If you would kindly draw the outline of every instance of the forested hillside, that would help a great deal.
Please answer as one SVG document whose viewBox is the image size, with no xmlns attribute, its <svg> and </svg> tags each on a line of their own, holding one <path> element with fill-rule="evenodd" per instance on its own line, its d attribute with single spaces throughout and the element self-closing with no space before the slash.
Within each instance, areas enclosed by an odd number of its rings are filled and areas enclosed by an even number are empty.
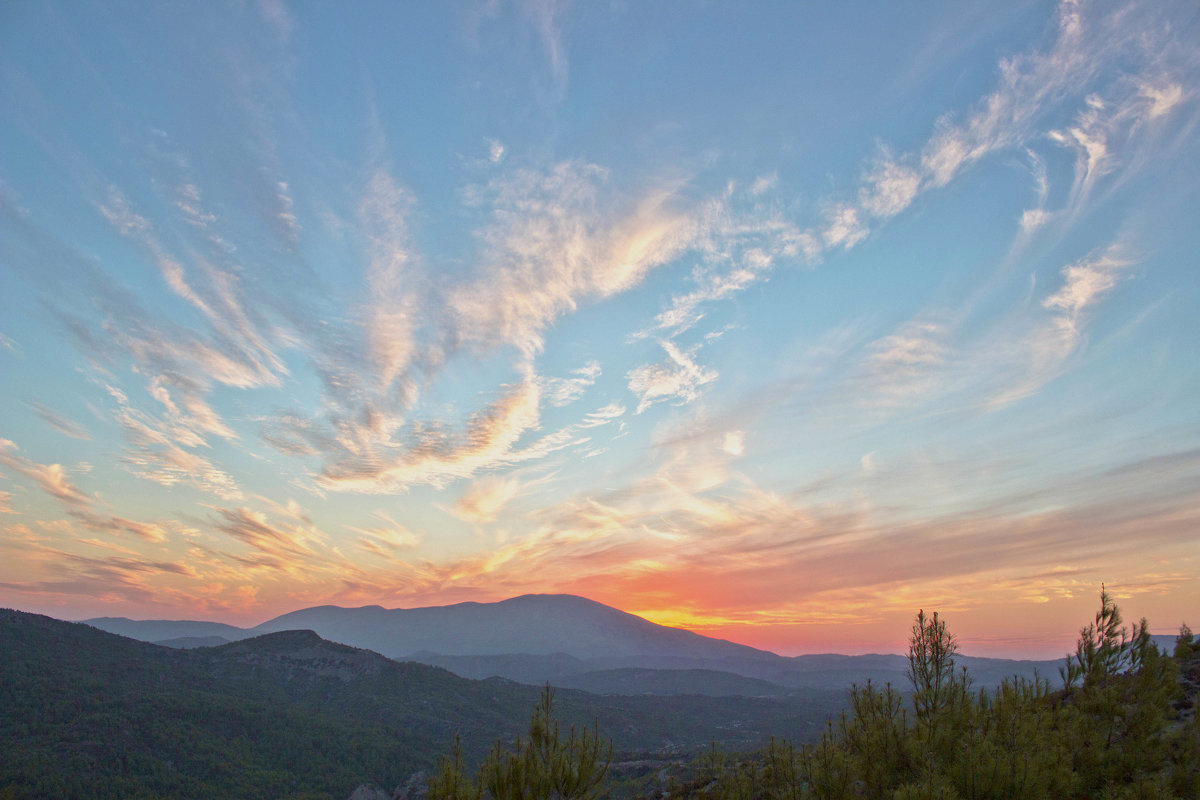
<svg viewBox="0 0 1200 800">
<path fill-rule="evenodd" d="M 1172 654 L 1161 654 L 1143 622 L 1126 628 L 1115 605 L 1102 593 L 1101 610 L 1086 628 L 1056 684 L 1015 677 L 996 689 L 975 687 L 946 624 L 937 614 L 917 616 L 908 657 L 909 687 L 858 685 L 847 695 L 793 694 L 772 697 L 608 696 L 534 688 L 500 680 L 472 681 L 423 664 L 395 662 L 376 653 L 327 642 L 310 631 L 285 631 L 210 648 L 177 650 L 127 639 L 81 625 L 15 611 L 0 611 L 0 798 L 346 798 L 363 783 L 385 788 L 377 796 L 400 797 L 399 787 L 428 789 L 429 798 L 780 798 L 1200 798 L 1200 736 L 1193 704 L 1200 677 L 1200 646 L 1184 628 Z M 644 676 L 615 674 L 612 679 L 640 680 Z"/>
<path fill-rule="evenodd" d="M 0 765 L 0 784 L 15 798 L 220 797 L 344 797 L 367 773 L 395 783 L 419 766 L 439 732 L 430 729 L 408 731 L 371 715 L 353 716 L 327 709 L 318 702 L 287 702 L 288 695 L 319 694 L 331 685 L 316 674 L 302 679 L 298 671 L 277 678 L 252 658 L 204 658 L 103 633 L 88 627 L 10 611 L 0 612 L 0 639 L 5 655 L 0 661 L 0 732 L 5 752 Z M 420 681 L 420 691 L 434 692 L 438 674 L 432 670 L 404 677 Z M 266 648 L 286 646 L 293 634 L 282 634 Z"/>
<path fill-rule="evenodd" d="M 474 681 L 422 664 L 396 662 L 374 653 L 324 641 L 310 631 L 280 632 L 212 648 L 177 650 L 127 639 L 83 625 L 15 611 L 1 611 L 0 620 L 0 732 L 0 788 L 19 798 L 223 797 L 228 798 L 308 797 L 341 800 L 362 782 L 392 787 L 431 767 L 457 735 L 471 764 L 479 762 L 498 738 L 509 739 L 523 729 L 540 689 L 500 680 Z M 615 743 L 617 760 L 642 763 L 647 755 L 677 760 L 715 740 L 730 748 L 753 748 L 774 734 L 808 738 L 843 701 L 841 693 L 810 692 L 779 697 L 607 697 L 562 690 L 556 709 L 570 725 L 598 722 Z"/>
<path fill-rule="evenodd" d="M 1200 671 L 1200 645 L 1184 625 L 1172 654 L 1163 655 L 1151 640 L 1145 620 L 1126 629 L 1108 594 L 1101 592 L 1101 610 L 1081 634 L 1076 651 L 1062 667 L 1060 685 L 1014 677 L 995 690 L 973 690 L 969 672 L 956 666 L 957 646 L 943 619 L 920 612 L 913 628 L 908 657 L 911 692 L 907 697 L 894 687 L 868 684 L 851 690 L 849 708 L 831 720 L 818 742 L 800 745 L 782 739 L 753 755 L 730 754 L 715 747 L 694 763 L 689 773 L 667 777 L 641 796 L 655 798 L 721 798 L 727 800 L 831 800 L 873 798 L 896 800 L 1142 799 L 1200 798 L 1200 736 L 1195 707 Z M 446 757 L 430 784 L 431 800 L 478 800 L 482 798 L 597 798 L 614 796 L 614 785 L 604 781 L 598 737 L 589 731 L 564 737 L 548 714 L 549 695 L 533 717 L 527 736 L 506 750 L 499 746 L 474 775 L 458 757 Z"/>
</svg>

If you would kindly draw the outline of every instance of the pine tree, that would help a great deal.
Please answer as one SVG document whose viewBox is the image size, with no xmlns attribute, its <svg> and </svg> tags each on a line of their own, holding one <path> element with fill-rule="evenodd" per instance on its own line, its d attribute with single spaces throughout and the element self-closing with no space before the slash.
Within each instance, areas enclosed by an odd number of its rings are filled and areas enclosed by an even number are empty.
<svg viewBox="0 0 1200 800">
<path fill-rule="evenodd" d="M 471 778 L 467 771 L 460 736 L 456 736 L 452 755 L 441 757 L 438 770 L 428 781 L 428 800 L 480 800 L 482 791 L 480 786 Z"/>
<path fill-rule="evenodd" d="M 1174 657 L 1178 659 L 1186 658 L 1191 655 L 1195 648 L 1193 632 L 1186 623 L 1181 624 L 1179 633 L 1176 639 L 1174 651 Z"/>
<path fill-rule="evenodd" d="M 913 626 L 908 655 L 909 666 L 906 673 L 913 686 L 912 700 L 918 724 L 924 724 L 931 733 L 941 712 L 948 708 L 962 688 L 956 676 L 954 657 L 957 652 L 957 642 L 937 613 L 929 619 L 921 609 Z"/>
<path fill-rule="evenodd" d="M 593 800 L 601 795 L 603 782 L 611 762 L 612 744 L 601 740 L 596 730 L 585 727 L 578 733 L 573 725 L 564 739 L 559 722 L 552 717 L 554 690 L 547 684 L 531 719 L 527 738 L 517 737 L 511 748 L 506 748 L 498 741 L 481 766 L 475 780 L 470 779 L 464 766 L 460 743 L 456 740 L 454 755 L 442 759 L 439 771 L 429 782 L 430 800 L 478 800 L 485 793 L 492 800 Z"/>
<path fill-rule="evenodd" d="M 1065 668 L 1060 670 L 1067 692 L 1071 691 L 1077 681 L 1081 681 L 1084 687 L 1104 686 L 1111 676 L 1138 669 L 1144 654 L 1151 643 L 1147 622 L 1144 618 L 1130 629 L 1123 628 L 1120 611 L 1102 584 L 1101 595 L 1101 608 L 1097 613 L 1094 622 L 1081 629 L 1075 655 L 1067 655 Z"/>
</svg>

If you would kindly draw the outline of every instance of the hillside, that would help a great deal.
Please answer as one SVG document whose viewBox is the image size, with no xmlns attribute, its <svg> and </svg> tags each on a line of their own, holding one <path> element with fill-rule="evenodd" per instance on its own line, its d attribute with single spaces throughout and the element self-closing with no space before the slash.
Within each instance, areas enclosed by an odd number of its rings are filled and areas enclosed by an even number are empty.
<svg viewBox="0 0 1200 800">
<path fill-rule="evenodd" d="M 83 621 L 88 625 L 110 633 L 149 642 L 179 639 L 218 637 L 226 641 L 234 641 L 255 635 L 252 631 L 223 623 L 203 621 L 143 620 L 133 620 L 122 617 L 102 617 Z"/>
<path fill-rule="evenodd" d="M 285 797 L 305 788 L 315 797 L 343 798 L 365 778 L 392 783 L 427 765 L 461 726 L 476 747 L 484 747 L 511 717 L 519 719 L 529 701 L 520 695 L 489 696 L 486 704 L 471 683 L 438 669 L 397 663 L 378 655 L 324 642 L 310 632 L 289 632 L 205 650 L 182 651 L 146 644 L 78 625 L 14 611 L 0 611 L 0 705 L 0 739 L 9 744 L 0 771 L 0 787 L 13 786 L 17 797 L 127 797 L 151 794 L 164 797 Z M 374 690 L 376 703 L 362 702 Z M 454 724 L 468 716 L 472 725 Z M 376 691 L 385 682 L 392 692 Z"/>
<path fill-rule="evenodd" d="M 554 685 L 605 695 L 701 695 L 713 697 L 764 697 L 784 695 L 790 691 L 780 685 L 727 672 L 708 670 L 667 670 L 624 668 L 584 672 L 564 676 Z"/>
<path fill-rule="evenodd" d="M 344 798 L 361 782 L 393 787 L 418 770 L 429 769 L 458 734 L 470 759 L 479 760 L 497 738 L 509 739 L 521 730 L 537 700 L 538 689 L 501 680 L 471 681 L 423 664 L 397 662 L 373 652 L 325 641 L 311 631 L 284 631 L 209 648 L 176 650 L 105 633 L 89 626 L 10 610 L 0 611 L 0 740 L 8 744 L 0 770 L 0 790 L 12 786 L 16 797 L 203 797 L 291 797 L 304 788 L 306 797 Z M 694 753 L 714 741 L 731 749 L 755 746 L 774 736 L 810 739 L 845 700 L 842 694 L 815 692 L 781 698 L 605 697 L 563 690 L 556 707 L 565 724 L 598 724 L 625 759 L 638 760 L 640 753 Z"/>
<path fill-rule="evenodd" d="M 919 615 L 911 645 L 917 665 L 907 698 L 888 687 L 864 686 L 851 691 L 847 712 L 836 719 L 814 747 L 775 742 L 755 755 L 714 753 L 696 763 L 694 769 L 663 785 L 671 798 L 830 798 L 871 797 L 904 800 L 939 798 L 1094 800 L 1098 798 L 1177 800 L 1200 797 L 1200 723 L 1195 710 L 1200 671 L 1200 647 L 1186 626 L 1166 653 L 1149 635 L 1145 621 L 1124 628 L 1119 610 L 1102 588 L 1101 606 L 1094 623 L 1082 628 L 1075 652 L 1065 663 L 1062 682 L 1010 680 L 994 691 L 977 691 L 954 657 L 953 636 L 937 616 Z"/>
</svg>

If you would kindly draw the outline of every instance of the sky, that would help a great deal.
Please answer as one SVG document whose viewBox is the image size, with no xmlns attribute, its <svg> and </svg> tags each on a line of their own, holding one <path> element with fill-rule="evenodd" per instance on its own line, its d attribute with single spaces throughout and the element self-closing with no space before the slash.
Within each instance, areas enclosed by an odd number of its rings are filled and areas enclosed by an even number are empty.
<svg viewBox="0 0 1200 800">
<path fill-rule="evenodd" d="M 1200 9 L 1194 2 L 561 2 L 17 2 L 0 3 L 0 604 L 72 620 L 98 616 L 218 620 L 247 626 L 308 605 L 412 607 L 540 593 L 575 593 L 666 624 L 781 652 L 902 652 L 917 610 L 939 610 L 967 654 L 1052 658 L 1070 650 L 1106 584 L 1130 620 L 1145 616 L 1158 634 L 1200 620 Z"/>
</svg>

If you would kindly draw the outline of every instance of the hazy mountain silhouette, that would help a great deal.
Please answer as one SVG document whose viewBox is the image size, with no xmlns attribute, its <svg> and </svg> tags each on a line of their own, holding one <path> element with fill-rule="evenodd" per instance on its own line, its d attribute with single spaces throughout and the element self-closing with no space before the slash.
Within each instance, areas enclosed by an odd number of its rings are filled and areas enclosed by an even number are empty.
<svg viewBox="0 0 1200 800">
<path fill-rule="evenodd" d="M 608 658 L 664 658 L 700 660 L 744 659 L 770 661 L 780 656 L 746 646 L 660 625 L 585 598 L 571 595 L 526 595 L 494 603 L 467 602 L 453 605 L 405 609 L 385 609 L 379 606 L 352 608 L 321 606 L 290 612 L 248 629 L 212 622 L 147 620 L 107 617 L 84 620 L 88 624 L 109 632 L 151 642 L 166 642 L 174 646 L 195 645 L 191 640 L 215 636 L 231 641 L 280 630 L 309 629 L 329 640 L 374 651 L 396 659 L 424 652 L 450 656 L 492 656 L 510 654 L 541 656 L 564 654 L 577 659 Z"/>
<path fill-rule="evenodd" d="M 535 686 L 548 682 L 608 694 L 670 693 L 768 695 L 782 689 L 845 687 L 868 680 L 905 687 L 906 658 L 898 655 L 813 655 L 791 658 L 679 629 L 666 627 L 582 597 L 567 595 L 526 595 L 494 603 L 470 603 L 409 609 L 321 606 L 287 613 L 249 629 L 208 622 L 137 621 L 120 618 L 89 619 L 87 624 L 130 637 L 180 647 L 203 646 L 205 636 L 235 641 L 263 633 L 305 628 L 328 640 L 401 659 L 439 666 L 467 678 L 501 677 Z M 1059 663 L 963 657 L 978 686 L 995 685 L 1012 674 L 1055 676 Z M 668 670 L 674 674 L 650 676 L 645 670 Z M 612 670 L 632 670 L 619 679 Z"/>
<path fill-rule="evenodd" d="M 179 649 L 192 649 L 206 647 L 213 647 L 230 643 L 230 639 L 220 636 L 185 636 L 155 641 L 152 644 Z"/>
<path fill-rule="evenodd" d="M 255 635 L 252 631 L 223 623 L 202 621 L 134 620 L 122 617 L 102 617 L 82 621 L 84 623 L 107 632 L 143 641 L 154 642 L 167 640 L 206 637 L 220 637 L 226 641 L 233 641 Z"/>
<path fill-rule="evenodd" d="M 570 595 L 526 595 L 494 603 L 469 602 L 446 606 L 389 610 L 376 606 L 353 609 L 325 606 L 288 613 L 255 627 L 254 631 L 263 632 L 293 628 L 309 628 L 329 639 L 374 650 L 390 657 L 404 657 L 423 651 L 449 655 L 497 655 L 519 653 L 534 655 L 562 653 L 578 658 L 669 656 L 679 658 L 716 659 L 734 658 L 773 659 L 776 655 L 738 644 L 652 623 L 642 618 L 581 597 Z"/>
</svg>

